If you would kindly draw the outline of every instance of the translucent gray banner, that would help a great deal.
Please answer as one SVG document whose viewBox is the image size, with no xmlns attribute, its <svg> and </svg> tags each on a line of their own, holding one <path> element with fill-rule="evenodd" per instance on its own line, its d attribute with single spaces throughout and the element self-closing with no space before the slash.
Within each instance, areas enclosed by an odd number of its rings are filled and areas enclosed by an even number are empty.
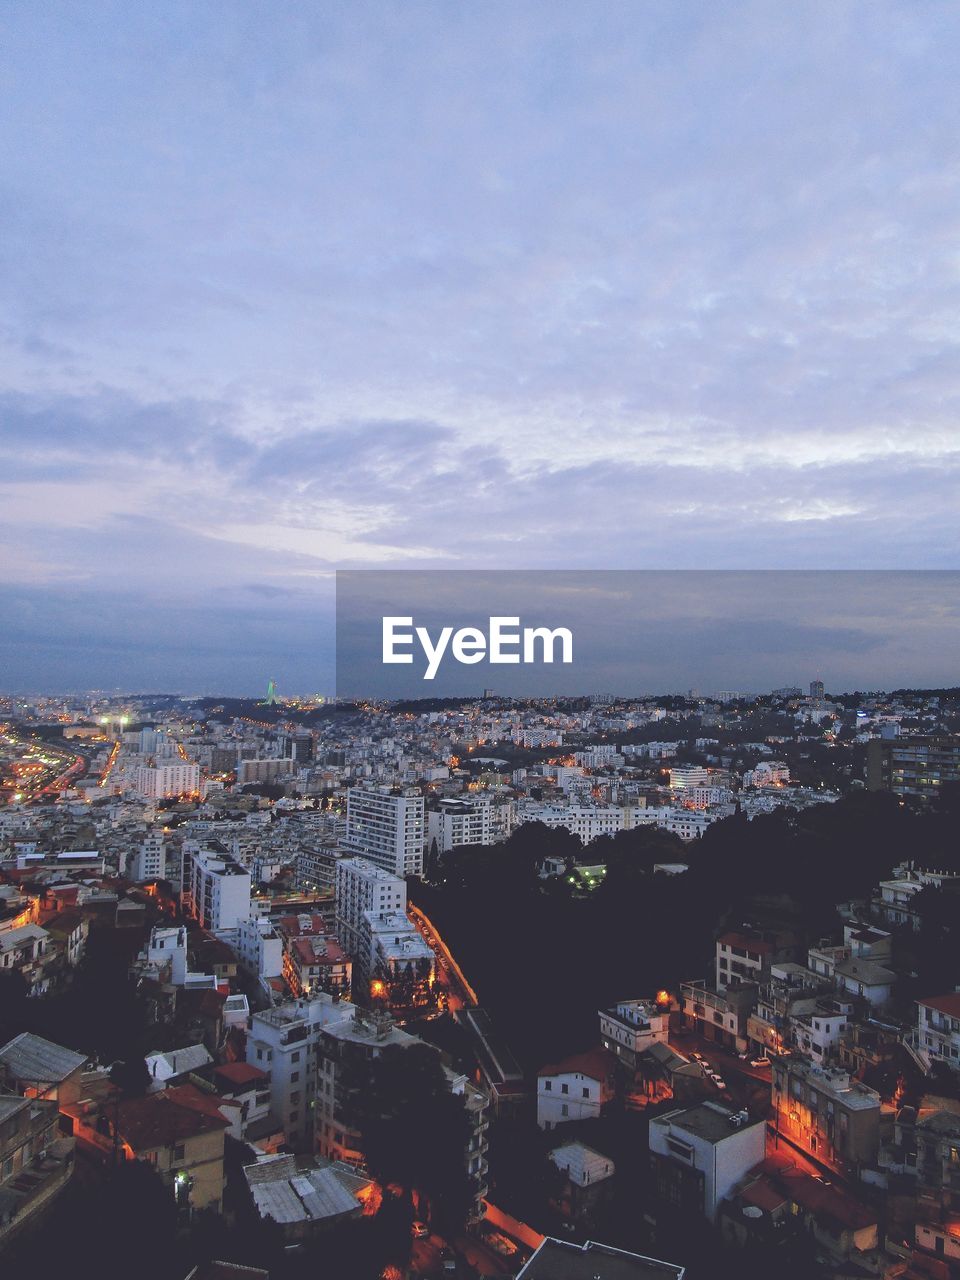
<svg viewBox="0 0 960 1280">
<path fill-rule="evenodd" d="M 337 572 L 336 660 L 338 698 L 406 699 L 480 695 L 486 690 L 505 696 L 635 695 L 689 691 L 759 693 L 821 679 L 833 691 L 949 686 L 959 684 L 960 571 L 353 571 Z"/>
</svg>

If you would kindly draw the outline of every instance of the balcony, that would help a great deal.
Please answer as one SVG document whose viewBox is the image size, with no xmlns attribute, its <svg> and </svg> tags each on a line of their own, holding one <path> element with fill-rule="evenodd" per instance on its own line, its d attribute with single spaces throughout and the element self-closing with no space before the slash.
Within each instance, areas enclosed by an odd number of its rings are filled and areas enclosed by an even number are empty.
<svg viewBox="0 0 960 1280">
<path fill-rule="evenodd" d="M 74 1141 L 71 1137 L 57 1138 L 43 1153 L 36 1157 L 13 1177 L 0 1184 L 0 1245 L 59 1192 L 72 1175 L 74 1161 Z"/>
</svg>

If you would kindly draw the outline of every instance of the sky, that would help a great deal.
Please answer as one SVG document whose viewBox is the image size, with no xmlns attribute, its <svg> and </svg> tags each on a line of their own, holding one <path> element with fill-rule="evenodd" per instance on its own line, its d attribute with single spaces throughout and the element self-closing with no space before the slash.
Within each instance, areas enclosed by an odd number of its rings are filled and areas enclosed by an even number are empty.
<svg viewBox="0 0 960 1280">
<path fill-rule="evenodd" d="M 93 687 L 258 693 L 272 676 L 283 693 L 331 687 L 333 574 L 337 568 L 954 569 L 960 486 L 960 155 L 957 150 L 959 9 L 948 2 L 686 0 L 288 3 L 63 3 L 11 0 L 3 7 L 0 102 L 0 688 L 47 691 Z"/>
</svg>

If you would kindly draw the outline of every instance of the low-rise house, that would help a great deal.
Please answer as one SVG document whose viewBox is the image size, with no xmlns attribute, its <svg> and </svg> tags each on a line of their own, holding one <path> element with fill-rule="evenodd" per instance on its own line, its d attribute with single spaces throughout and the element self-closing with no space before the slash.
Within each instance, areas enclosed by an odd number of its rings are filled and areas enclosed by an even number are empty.
<svg viewBox="0 0 960 1280">
<path fill-rule="evenodd" d="M 19 972 L 30 995 L 42 995 L 48 991 L 50 984 L 50 970 L 57 957 L 57 952 L 47 931 L 34 923 L 17 927 L 0 928 L 0 972 Z"/>
<path fill-rule="evenodd" d="M 685 1216 L 704 1217 L 711 1222 L 715 1221 L 719 1205 L 752 1168 L 764 1159 L 766 1128 L 763 1119 L 751 1119 L 747 1113 L 709 1100 L 693 1107 L 671 1111 L 651 1118 L 648 1139 L 658 1212 L 681 1219 Z"/>
<path fill-rule="evenodd" d="M 192 1074 L 203 1071 L 213 1063 L 213 1057 L 203 1044 L 193 1044 L 178 1049 L 162 1052 L 157 1052 L 147 1055 L 145 1062 L 150 1079 L 149 1092 L 156 1092 L 185 1079 Z"/>
<path fill-rule="evenodd" d="M 851 1077 L 845 1069 L 821 1067 L 795 1053 L 774 1059 L 772 1066 L 771 1092 L 776 1130 L 820 1162 L 845 1172 L 858 1170 L 862 1165 L 875 1163 L 879 1151 L 881 1106 L 879 1093 Z"/>
<path fill-rule="evenodd" d="M 615 1165 L 610 1158 L 579 1142 L 571 1142 L 550 1151 L 549 1158 L 564 1177 L 563 1185 L 556 1199 L 557 1208 L 568 1218 L 575 1219 L 589 1216 L 598 1206 L 612 1194 Z"/>
<path fill-rule="evenodd" d="M 774 1159 L 768 1159 L 751 1172 L 734 1194 L 721 1207 L 718 1222 L 723 1238 L 742 1247 L 754 1242 L 770 1243 L 778 1237 L 786 1249 L 803 1235 L 812 1237 L 820 1249 L 836 1262 L 850 1262 L 863 1268 L 854 1274 L 877 1275 L 875 1254 L 879 1242 L 877 1213 L 846 1187 L 828 1183 L 790 1164 L 780 1164 Z"/>
<path fill-rule="evenodd" d="M 640 1056 L 655 1043 L 666 1043 L 669 1031 L 669 1007 L 657 1005 L 654 1001 L 636 999 L 618 1002 L 616 1006 L 599 1012 L 601 1042 L 604 1048 L 613 1053 L 629 1072 L 637 1072 Z"/>
<path fill-rule="evenodd" d="M 0 1249 L 23 1227 L 36 1221 L 38 1214 L 58 1195 L 72 1175 L 74 1162 L 74 1140 L 59 1133 L 58 1102 L 42 1098 L 0 1094 Z"/>
<path fill-rule="evenodd" d="M 537 1090 L 537 1123 L 541 1129 L 551 1130 L 561 1123 L 598 1118 L 604 1105 L 614 1097 L 617 1058 L 607 1049 L 599 1049 L 572 1056 L 558 1063 L 545 1066 L 538 1071 Z"/>
<path fill-rule="evenodd" d="M 84 1055 L 29 1032 L 22 1032 L 0 1048 L 0 1085 L 24 1097 L 36 1097 L 53 1100 L 62 1108 L 76 1102 L 80 1093 L 83 1070 L 87 1061 Z"/>
<path fill-rule="evenodd" d="M 363 1214 L 368 1205 L 371 1211 L 377 1203 L 374 1183 L 346 1164 L 309 1155 L 273 1154 L 260 1157 L 255 1163 L 244 1167 L 244 1176 L 257 1212 L 262 1219 L 277 1223 L 287 1244 L 298 1243 L 325 1229 Z"/>
<path fill-rule="evenodd" d="M 213 1068 L 213 1085 L 221 1102 L 233 1105 L 234 1111 L 223 1113 L 231 1118 L 228 1135 L 238 1141 L 243 1141 L 262 1150 L 275 1150 L 283 1141 L 283 1128 L 276 1119 L 270 1115 L 270 1073 L 245 1062 L 232 1062 Z"/>
<path fill-rule="evenodd" d="M 104 1114 L 109 1136 L 114 1136 L 124 1157 L 146 1161 L 156 1169 L 164 1183 L 172 1188 L 178 1207 L 187 1215 L 202 1209 L 221 1210 L 224 1184 L 224 1136 L 231 1122 L 222 1112 L 218 1099 L 202 1092 L 192 1085 L 180 1085 L 137 1099 L 130 1099 L 106 1108 Z"/>
</svg>

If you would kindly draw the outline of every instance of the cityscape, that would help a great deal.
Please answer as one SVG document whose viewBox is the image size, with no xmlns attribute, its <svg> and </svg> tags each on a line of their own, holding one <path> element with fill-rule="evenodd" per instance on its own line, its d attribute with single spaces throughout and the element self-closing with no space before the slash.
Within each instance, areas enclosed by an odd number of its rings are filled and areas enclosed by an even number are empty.
<svg viewBox="0 0 960 1280">
<path fill-rule="evenodd" d="M 0 22 L 0 1280 L 960 1280 L 960 327 L 960 4 L 932 0 L 326 0 L 6 0 Z"/>
<path fill-rule="evenodd" d="M 960 1244 L 960 689 L 835 693 L 819 678 L 756 696 L 732 690 L 627 698 L 611 695 L 523 700 L 494 694 L 393 703 L 285 697 L 272 679 L 259 700 L 108 693 L 3 697 L 0 718 L 0 1260 L 16 1274 L 41 1250 L 52 1274 L 80 1249 L 102 1275 L 122 1274 L 135 1250 L 141 1274 L 160 1277 L 616 1277 L 948 1277 Z"/>
</svg>

